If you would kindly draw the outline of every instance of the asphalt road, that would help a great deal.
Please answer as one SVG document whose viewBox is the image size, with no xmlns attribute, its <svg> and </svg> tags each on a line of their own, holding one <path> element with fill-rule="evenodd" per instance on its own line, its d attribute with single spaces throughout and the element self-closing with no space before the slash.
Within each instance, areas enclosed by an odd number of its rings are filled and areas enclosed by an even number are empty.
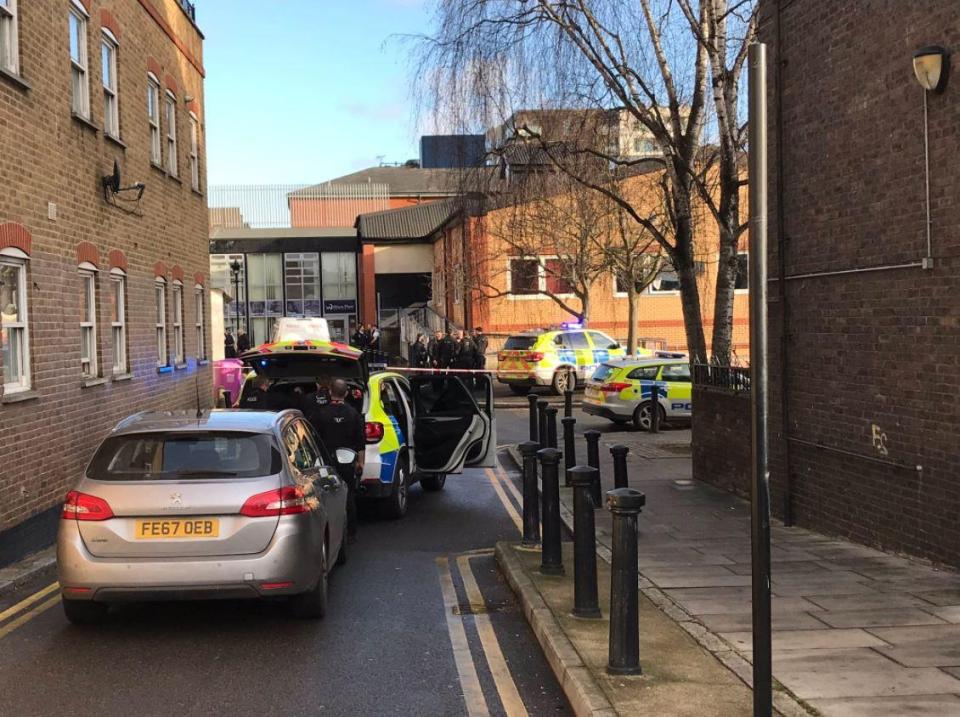
<svg viewBox="0 0 960 717">
<path fill-rule="evenodd" d="M 517 538 L 518 493 L 511 489 L 509 471 L 472 470 L 450 478 L 440 494 L 412 489 L 408 516 L 395 523 L 366 518 L 346 564 L 331 575 L 329 614 L 322 622 L 288 618 L 282 605 L 239 602 L 200 602 L 126 605 L 115 610 L 106 624 L 93 627 L 71 626 L 62 615 L 52 572 L 0 601 L 0 715 L 281 715 L 355 715 L 570 714 L 567 703 L 491 554 L 495 541 Z M 527 423 L 524 411 L 499 410 L 500 444 L 521 437 Z M 453 651 L 460 639 L 469 649 Z"/>
</svg>

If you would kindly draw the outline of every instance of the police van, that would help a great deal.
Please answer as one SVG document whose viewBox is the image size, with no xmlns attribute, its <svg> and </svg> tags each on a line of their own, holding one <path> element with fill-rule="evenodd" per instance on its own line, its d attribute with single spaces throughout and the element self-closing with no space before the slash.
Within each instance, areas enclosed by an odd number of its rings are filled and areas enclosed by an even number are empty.
<svg viewBox="0 0 960 717">
<path fill-rule="evenodd" d="M 583 328 L 578 324 L 564 324 L 558 329 L 536 329 L 510 336 L 498 354 L 497 380 L 508 385 L 514 393 L 521 394 L 536 386 L 549 386 L 555 394 L 559 394 L 586 382 L 598 366 L 611 359 L 626 356 L 626 351 L 616 340 L 597 330 Z"/>
<path fill-rule="evenodd" d="M 652 358 L 627 358 L 605 362 L 598 367 L 586 385 L 582 407 L 585 413 L 606 418 L 617 423 L 633 423 L 638 429 L 649 430 L 655 405 L 661 422 L 690 420 L 692 413 L 692 386 L 689 360 L 684 353 L 657 351 Z"/>
</svg>

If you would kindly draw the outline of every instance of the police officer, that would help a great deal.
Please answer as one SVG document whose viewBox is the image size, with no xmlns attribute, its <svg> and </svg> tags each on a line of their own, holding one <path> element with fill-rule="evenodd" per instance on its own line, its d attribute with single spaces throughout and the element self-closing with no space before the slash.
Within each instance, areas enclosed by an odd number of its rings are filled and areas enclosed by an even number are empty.
<svg viewBox="0 0 960 717">
<path fill-rule="evenodd" d="M 439 342 L 437 350 L 437 364 L 439 368 L 447 369 L 453 367 L 457 354 L 457 343 L 453 337 L 449 334 L 444 334 Z"/>
<path fill-rule="evenodd" d="M 348 387 L 347 382 L 340 378 L 333 380 L 329 388 L 329 400 L 321 403 L 315 399 L 311 405 L 307 400 L 308 411 L 304 411 L 327 450 L 332 455 L 339 448 L 349 448 L 356 452 L 357 457 L 354 463 L 348 466 L 339 466 L 341 479 L 346 483 L 348 489 L 347 502 L 347 535 L 350 542 L 356 540 L 357 528 L 357 515 L 356 496 L 360 474 L 363 468 L 365 445 L 364 420 L 360 413 L 346 402 Z M 320 394 L 320 386 L 316 395 Z"/>
<path fill-rule="evenodd" d="M 255 376 L 251 381 L 250 385 L 244 389 L 238 404 L 238 408 L 271 411 L 278 411 L 287 408 L 276 394 L 270 391 L 270 380 L 265 376 Z"/>
<path fill-rule="evenodd" d="M 476 358 L 476 350 L 474 342 L 468 334 L 464 331 L 457 332 L 456 349 L 456 355 L 454 363 L 454 367 L 460 369 L 474 369 Z"/>
<path fill-rule="evenodd" d="M 486 357 L 486 353 L 488 346 L 488 340 L 483 331 L 482 327 L 475 327 L 473 334 L 473 340 L 475 348 L 475 360 L 473 368 L 480 370 L 485 369 Z"/>
</svg>

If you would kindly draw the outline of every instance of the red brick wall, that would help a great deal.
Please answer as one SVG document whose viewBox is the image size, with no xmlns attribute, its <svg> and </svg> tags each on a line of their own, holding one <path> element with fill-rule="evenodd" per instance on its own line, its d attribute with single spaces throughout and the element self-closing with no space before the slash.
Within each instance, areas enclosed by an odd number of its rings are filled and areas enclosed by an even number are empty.
<svg viewBox="0 0 960 717">
<path fill-rule="evenodd" d="M 119 32 L 118 76 L 121 146 L 71 116 L 66 2 L 18 2 L 21 75 L 31 89 L 0 76 L 0 208 L 0 224 L 16 223 L 32 234 L 28 266 L 29 337 L 34 397 L 21 402 L 0 401 L 0 532 L 58 503 L 80 474 L 98 442 L 119 419 L 137 410 L 195 407 L 197 387 L 204 404 L 212 393 L 210 367 L 197 365 L 193 276 L 208 272 L 206 199 L 191 189 L 188 158 L 189 127 L 184 95 L 192 96 L 203 117 L 202 40 L 175 0 L 91 0 L 88 33 L 91 122 L 100 129 L 103 125 L 100 55 L 101 8 Z M 154 309 L 154 266 L 181 267 L 185 277 L 183 318 L 187 368 L 160 375 L 156 369 Z M 150 165 L 146 99 L 147 58 L 177 81 L 179 181 Z M 82 387 L 80 365 L 80 284 L 76 267 L 83 260 L 96 259 L 100 272 L 97 284 L 98 352 L 103 384 Z M 110 266 L 127 264 L 127 352 L 132 378 L 112 381 L 109 287 Z M 141 202 L 120 208 L 105 202 L 100 177 L 110 173 L 116 159 L 125 185 L 141 180 L 147 186 Z M 172 354 L 172 297 L 168 291 L 168 343 Z M 209 302 L 205 302 L 206 354 L 210 355 Z M 204 132 L 201 124 L 201 187 L 205 186 Z M 57 205 L 56 220 L 48 219 L 48 201 Z"/>
<path fill-rule="evenodd" d="M 751 489 L 752 462 L 751 439 L 751 406 L 749 393 L 728 391 L 724 389 L 695 387 L 693 393 L 692 445 L 693 477 L 744 497 L 749 497 Z"/>
<path fill-rule="evenodd" d="M 783 515 L 788 479 L 796 523 L 870 544 L 960 566 L 960 440 L 956 437 L 960 423 L 960 210 L 956 159 L 960 154 L 960 85 L 956 73 L 942 95 L 929 95 L 933 269 L 916 267 L 797 278 L 771 285 L 771 393 L 774 508 Z M 926 253 L 922 91 L 912 74 L 911 57 L 916 48 L 933 43 L 960 49 L 960 18 L 953 3 L 848 2 L 835 4 L 827 14 L 820 0 L 796 0 L 788 3 L 762 2 L 761 40 L 770 43 L 771 153 L 771 275 L 776 276 L 781 240 L 787 276 L 919 263 Z M 776 68 L 782 97 L 782 136 L 777 147 Z M 783 187 L 782 204 L 777 202 L 777 168 Z M 777 37 L 777 9 L 782 30 Z"/>
</svg>

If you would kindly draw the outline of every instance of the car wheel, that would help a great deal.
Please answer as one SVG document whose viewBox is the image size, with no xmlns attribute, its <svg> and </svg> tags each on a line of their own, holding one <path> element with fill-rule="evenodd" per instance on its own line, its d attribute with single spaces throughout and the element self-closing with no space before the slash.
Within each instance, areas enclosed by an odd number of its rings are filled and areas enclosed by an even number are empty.
<svg viewBox="0 0 960 717">
<path fill-rule="evenodd" d="M 106 618 L 109 608 L 108 604 L 84 600 L 81 601 L 64 598 L 62 600 L 63 610 L 68 621 L 74 624 L 95 624 L 101 622 Z"/>
<path fill-rule="evenodd" d="M 633 423 L 636 429 L 649 431 L 651 427 L 651 401 L 645 401 L 638 406 L 633 415 Z M 662 406 L 658 405 L 660 425 L 664 425 L 666 421 L 665 411 Z"/>
<path fill-rule="evenodd" d="M 383 516 L 389 519 L 399 519 L 406 515 L 409 485 L 408 470 L 405 461 L 401 460 L 397 465 L 395 478 L 394 489 L 390 497 L 384 500 L 381 507 Z"/>
<path fill-rule="evenodd" d="M 560 369 L 554 373 L 551 385 L 552 392 L 556 395 L 562 395 L 567 389 L 575 390 L 577 381 L 575 372 L 570 369 Z"/>
<path fill-rule="evenodd" d="M 432 492 L 440 491 L 444 488 L 447 475 L 444 473 L 424 475 L 420 480 L 421 485 L 425 491 Z"/>
<path fill-rule="evenodd" d="M 508 384 L 510 390 L 516 395 L 527 395 L 531 389 L 527 386 L 519 384 Z"/>
<path fill-rule="evenodd" d="M 296 617 L 310 619 L 320 619 L 324 617 L 327 609 L 328 589 L 328 572 L 327 541 L 323 542 L 321 554 L 321 573 L 315 587 L 309 591 L 292 597 L 289 606 L 291 613 Z"/>
</svg>

